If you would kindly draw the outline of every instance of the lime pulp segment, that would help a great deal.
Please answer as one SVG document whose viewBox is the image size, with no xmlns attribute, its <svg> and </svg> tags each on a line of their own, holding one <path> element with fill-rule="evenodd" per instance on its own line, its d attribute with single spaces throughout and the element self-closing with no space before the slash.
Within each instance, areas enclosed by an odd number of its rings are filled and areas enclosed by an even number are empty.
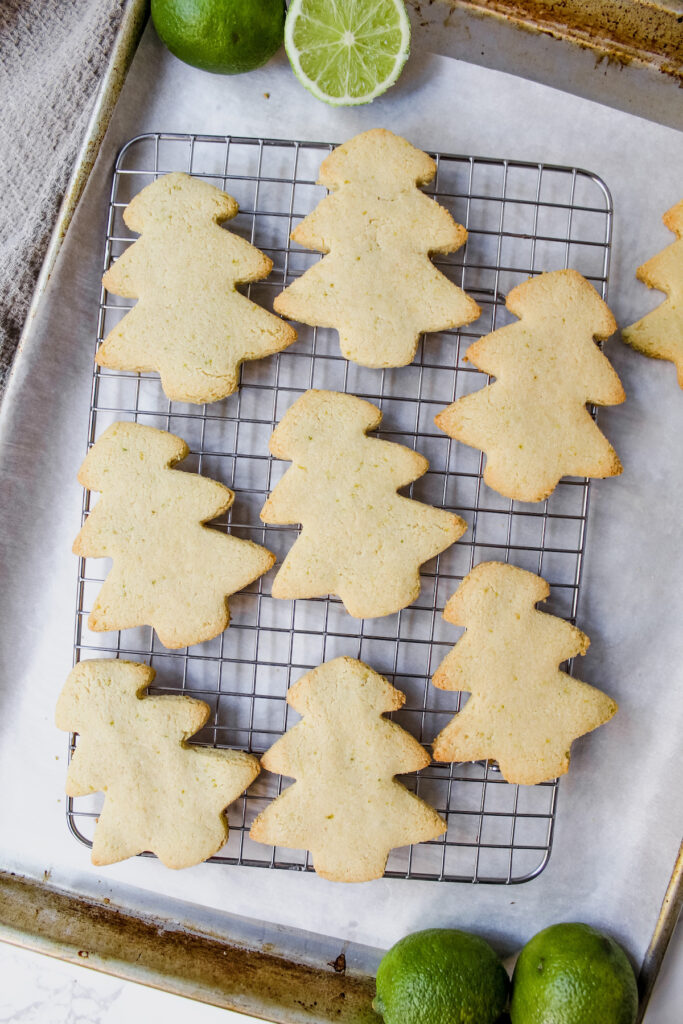
<svg viewBox="0 0 683 1024">
<path fill-rule="evenodd" d="M 285 26 L 285 47 L 294 71 L 301 82 L 318 98 L 334 105 L 351 105 L 368 103 L 387 89 L 397 80 L 409 54 L 410 26 L 403 0 L 291 0 Z"/>
</svg>

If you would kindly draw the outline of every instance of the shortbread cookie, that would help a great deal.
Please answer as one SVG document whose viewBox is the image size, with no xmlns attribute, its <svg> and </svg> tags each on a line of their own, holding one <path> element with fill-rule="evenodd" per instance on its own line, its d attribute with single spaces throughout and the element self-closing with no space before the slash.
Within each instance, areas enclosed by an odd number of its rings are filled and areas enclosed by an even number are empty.
<svg viewBox="0 0 683 1024">
<path fill-rule="evenodd" d="M 289 285 L 275 300 L 274 308 L 289 318 L 313 325 L 337 328 L 343 356 L 367 367 L 392 367 L 405 365 L 413 361 L 421 333 L 462 326 L 476 319 L 481 312 L 474 300 L 437 270 L 428 257 L 430 253 L 451 253 L 466 243 L 467 231 L 455 222 L 448 212 L 416 187 L 432 181 L 437 170 L 433 160 L 400 137 L 380 128 L 362 133 L 336 149 L 321 164 L 319 183 L 332 191 L 293 231 L 291 238 L 302 245 L 329 254 Z"/>
<path fill-rule="evenodd" d="M 488 485 L 506 497 L 531 502 L 546 499 L 563 476 L 610 477 L 623 471 L 616 453 L 592 418 L 585 404 L 610 405 L 621 403 L 626 399 L 618 376 L 593 339 L 607 339 L 617 327 L 611 312 L 588 281 L 574 270 L 561 270 L 534 277 L 513 289 L 507 297 L 506 307 L 521 320 L 501 328 L 471 344 L 464 358 L 497 381 L 458 400 L 434 418 L 438 427 L 453 438 L 487 453 L 483 478 Z"/>
<path fill-rule="evenodd" d="M 256 817 L 249 836 L 257 842 L 312 851 L 314 868 L 320 876 L 334 881 L 359 882 L 382 877 L 391 848 L 434 839 L 446 833 L 446 825 L 433 808 L 405 788 L 393 776 L 427 767 L 431 759 L 419 743 L 398 725 L 382 716 L 403 706 L 405 696 L 362 662 L 341 656 L 309 672 L 288 691 L 287 702 L 304 717 L 266 752 L 261 760 L 264 768 L 298 780 Z"/>
<path fill-rule="evenodd" d="M 297 336 L 292 327 L 239 293 L 234 285 L 259 280 L 271 273 L 272 261 L 241 237 L 220 227 L 220 223 L 237 215 L 238 207 L 235 199 L 199 178 L 176 172 L 157 179 L 136 195 L 123 213 L 127 227 L 142 234 L 107 271 L 102 281 L 109 292 L 139 301 L 107 335 L 95 358 L 101 366 L 123 370 L 159 372 L 164 392 L 173 400 L 195 403 L 214 402 L 236 391 L 241 362 L 266 357 L 291 345 Z"/>
<path fill-rule="evenodd" d="M 666 227 L 675 234 L 677 240 L 637 269 L 636 276 L 649 287 L 666 293 L 668 297 L 657 308 L 629 327 L 622 330 L 622 339 L 633 348 L 648 356 L 673 362 L 677 370 L 679 384 L 683 389 L 683 199 L 664 214 L 663 221 Z"/>
<path fill-rule="evenodd" d="M 438 668 L 432 680 L 437 688 L 471 693 L 466 704 L 434 741 L 434 759 L 461 762 L 496 759 L 507 782 L 531 785 L 555 778 L 569 769 L 571 741 L 608 721 L 617 712 L 617 704 L 601 691 L 558 670 L 559 663 L 587 651 L 590 639 L 574 626 L 557 617 L 534 609 L 535 604 L 549 597 L 549 585 L 539 576 L 508 564 L 489 562 L 476 565 L 447 603 L 443 617 L 452 624 L 466 627 L 466 632 Z"/>
<path fill-rule="evenodd" d="M 80 735 L 67 773 L 66 794 L 74 798 L 102 791 L 106 797 L 95 830 L 91 861 L 96 865 L 108 865 L 146 851 L 154 852 L 168 868 L 182 868 L 198 864 L 217 852 L 228 839 L 228 827 L 224 812 L 260 772 L 258 759 L 240 751 L 201 748 L 185 742 L 209 720 L 210 706 L 184 695 L 143 696 L 156 674 L 148 665 L 118 660 L 93 660 L 81 662 L 70 673 L 57 703 L 56 720 L 57 727 Z"/>
<path fill-rule="evenodd" d="M 400 445 L 365 436 L 367 431 L 378 428 L 382 415 L 378 407 L 349 394 L 314 390 L 306 392 L 288 411 L 270 439 L 270 451 L 279 458 L 294 462 L 267 500 L 260 514 L 265 523 L 302 524 L 302 531 L 273 581 L 272 595 L 281 598 L 306 598 L 338 594 L 350 615 L 361 618 L 390 615 L 417 599 L 420 589 L 419 567 L 454 543 L 466 530 L 466 522 L 454 515 L 395 493 L 427 472 L 428 462 L 421 454 Z"/>
<path fill-rule="evenodd" d="M 228 596 L 253 582 L 270 568 L 276 558 L 266 548 L 202 525 L 226 511 L 232 505 L 235 494 L 219 482 L 171 468 L 189 454 L 187 444 L 175 435 L 139 424 L 119 422 L 109 427 L 87 455 L 79 473 L 79 482 L 86 488 L 104 493 L 74 542 L 73 553 L 90 558 L 111 557 L 114 563 L 91 610 L 87 625 L 94 631 L 116 630 L 151 624 L 166 647 L 178 648 L 208 640 L 222 632 L 229 623 Z"/>
</svg>

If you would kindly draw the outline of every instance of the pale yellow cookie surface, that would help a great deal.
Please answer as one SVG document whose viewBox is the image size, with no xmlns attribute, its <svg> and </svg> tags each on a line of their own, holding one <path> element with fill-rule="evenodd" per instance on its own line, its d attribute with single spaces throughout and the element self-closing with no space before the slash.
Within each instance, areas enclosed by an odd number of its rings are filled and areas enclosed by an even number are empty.
<svg viewBox="0 0 683 1024">
<path fill-rule="evenodd" d="M 546 499 L 563 476 L 610 477 L 623 471 L 616 452 L 591 417 L 585 404 L 607 405 L 623 403 L 625 396 L 618 376 L 593 339 L 607 339 L 617 327 L 611 312 L 588 281 L 572 269 L 538 275 L 513 289 L 507 296 L 506 308 L 521 319 L 475 341 L 468 349 L 464 358 L 495 379 L 495 383 L 461 398 L 435 417 L 435 422 L 447 435 L 487 453 L 484 482 L 506 497 L 532 502 Z"/>
<path fill-rule="evenodd" d="M 275 300 L 275 309 L 289 318 L 313 325 L 337 328 L 343 356 L 369 368 L 408 365 L 415 356 L 420 334 L 465 325 L 480 316 L 480 308 L 465 292 L 446 278 L 430 261 L 429 253 L 450 253 L 463 246 L 468 234 L 445 209 L 416 187 L 432 180 L 437 170 L 433 160 L 400 137 L 380 128 L 360 134 L 333 151 L 321 165 L 319 182 L 332 191 L 294 230 L 291 238 L 302 245 L 329 254 L 289 285 Z"/>
<path fill-rule="evenodd" d="M 111 557 L 114 563 L 95 601 L 88 620 L 89 628 L 96 631 L 115 630 L 151 624 L 166 647 L 178 648 L 208 640 L 223 631 L 230 621 L 227 597 L 255 580 L 271 567 L 275 558 L 266 548 L 202 525 L 224 512 L 232 505 L 235 494 L 219 482 L 171 468 L 188 454 L 187 444 L 175 435 L 139 424 L 119 422 L 109 427 L 89 452 L 78 475 L 82 486 L 104 494 L 87 519 L 74 544 L 74 553 L 89 558 Z"/>
<path fill-rule="evenodd" d="M 445 690 L 463 691 L 472 694 L 464 707 L 440 733 L 434 743 L 434 760 L 461 762 L 496 759 L 504 778 L 510 783 L 535 784 L 555 778 L 568 770 L 571 741 L 608 721 L 618 709 L 616 703 L 599 690 L 558 670 L 562 662 L 587 650 L 590 639 L 567 621 L 537 610 L 534 605 L 547 597 L 550 591 L 545 579 L 508 564 L 489 562 L 474 567 L 443 610 L 446 621 L 466 628 L 466 632 L 440 665 L 433 678 L 434 685 Z"/>
<path fill-rule="evenodd" d="M 676 236 L 677 240 L 637 269 L 637 277 L 649 287 L 667 293 L 667 298 L 657 308 L 629 327 L 622 330 L 622 339 L 633 348 L 650 357 L 671 361 L 676 367 L 679 385 L 683 388 L 683 199 L 678 204 L 666 212 L 663 217 L 664 225 Z"/>
<path fill-rule="evenodd" d="M 162 387 L 169 398 L 182 402 L 201 403 L 216 401 L 236 391 L 241 362 L 271 355 L 289 346 L 296 338 L 296 330 L 237 291 L 235 285 L 268 277 L 273 261 L 242 238 L 219 225 L 238 213 L 236 200 L 203 180 L 177 172 L 160 177 L 136 195 L 124 212 L 124 223 L 142 236 L 123 253 L 105 274 L 102 282 L 110 293 L 139 301 L 107 335 L 95 358 L 100 365 L 114 369 L 160 372 Z"/>
<path fill-rule="evenodd" d="M 91 862 L 97 865 L 107 865 L 146 851 L 154 852 L 169 868 L 184 868 L 201 862 L 216 853 L 227 842 L 228 828 L 224 811 L 251 783 L 260 771 L 258 759 L 240 751 L 208 749 L 188 746 L 186 740 L 199 730 L 209 718 L 210 708 L 204 703 L 184 695 L 142 696 L 156 675 L 148 665 L 117 660 L 80 661 L 68 677 L 57 704 L 56 723 L 59 729 L 79 733 L 77 747 L 68 769 L 66 791 L 73 798 L 101 791 L 106 795 L 95 829 Z"/>
<path fill-rule="evenodd" d="M 431 758 L 415 739 L 382 714 L 401 708 L 406 697 L 365 664 L 344 656 L 323 664 L 303 677 L 288 692 L 287 701 L 304 718 L 275 743 L 262 758 L 263 767 L 297 780 L 257 817 L 249 835 L 258 842 L 312 851 L 315 872 L 332 881 L 359 882 L 382 877 L 390 849 L 437 838 L 447 830 L 444 822 L 432 807 L 407 790 L 393 776 L 427 767 Z"/>
<path fill-rule="evenodd" d="M 401 445 L 365 436 L 367 431 L 378 427 L 382 414 L 376 406 L 354 396 L 331 391 L 308 391 L 290 408 L 270 439 L 271 453 L 294 463 L 272 492 L 260 513 L 264 523 L 302 524 L 301 534 L 287 555 L 273 583 L 272 595 L 281 598 L 305 598 L 338 594 L 350 615 L 361 618 L 389 615 L 414 601 L 420 593 L 419 567 L 454 543 L 467 529 L 463 520 L 450 513 L 402 496 L 395 492 L 426 473 L 428 462 L 422 455 Z"/>
</svg>

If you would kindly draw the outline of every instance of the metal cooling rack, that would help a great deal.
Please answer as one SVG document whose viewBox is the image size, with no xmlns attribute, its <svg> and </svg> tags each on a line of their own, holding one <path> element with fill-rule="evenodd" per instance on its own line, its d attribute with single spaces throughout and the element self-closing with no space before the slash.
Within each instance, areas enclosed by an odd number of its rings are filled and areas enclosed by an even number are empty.
<svg viewBox="0 0 683 1024">
<path fill-rule="evenodd" d="M 167 401 L 155 374 L 131 374 L 94 368 L 88 442 L 92 443 L 115 419 L 135 420 L 178 433 L 193 452 L 182 466 L 218 479 L 237 491 L 233 510 L 215 525 L 268 546 L 281 560 L 297 536 L 297 528 L 261 525 L 258 513 L 266 497 L 289 466 L 268 455 L 268 438 L 288 407 L 310 386 L 348 391 L 377 403 L 385 414 L 379 436 L 413 446 L 428 457 L 431 469 L 408 492 L 416 498 L 454 511 L 468 521 L 468 532 L 453 547 L 424 567 L 420 600 L 394 616 L 361 621 L 350 618 L 336 599 L 287 602 L 270 598 L 271 574 L 230 599 L 232 622 L 227 633 L 186 651 L 167 651 L 148 628 L 101 634 L 87 631 L 87 614 L 108 568 L 105 560 L 80 560 L 74 658 L 119 657 L 149 661 L 157 671 L 154 692 L 188 692 L 210 704 L 214 716 L 197 741 L 262 753 L 298 716 L 285 703 L 286 688 L 307 670 L 341 653 L 364 660 L 407 694 L 406 705 L 394 718 L 426 745 L 460 707 L 460 695 L 433 688 L 429 678 L 462 632 L 442 620 L 441 610 L 462 579 L 480 560 L 505 560 L 543 575 L 552 586 L 547 609 L 572 621 L 576 616 L 589 496 L 588 480 L 566 479 L 542 505 L 503 499 L 482 482 L 483 455 L 446 437 L 433 424 L 434 414 L 459 396 L 484 386 L 484 377 L 461 360 L 469 342 L 511 320 L 503 305 L 506 292 L 532 274 L 572 266 L 582 272 L 606 298 L 613 205 L 601 179 L 581 169 L 434 153 L 438 170 L 430 191 L 470 232 L 466 249 L 433 262 L 480 303 L 483 315 L 466 329 L 425 336 L 413 366 L 381 371 L 359 367 L 341 358 L 336 332 L 298 325 L 298 342 L 274 357 L 244 364 L 240 391 L 222 402 L 200 407 Z M 241 211 L 228 226 L 273 258 L 270 278 L 246 289 L 251 298 L 269 308 L 283 286 L 320 258 L 288 240 L 293 227 L 325 194 L 315 183 L 319 164 L 332 145 L 248 138 L 147 134 L 131 140 L 119 154 L 112 184 L 103 269 L 133 241 L 121 213 L 134 194 L 160 174 L 180 170 L 201 176 L 236 197 Z M 529 880 L 543 870 L 551 851 L 558 782 L 523 788 L 505 783 L 493 763 L 434 765 L 403 780 L 449 819 L 446 837 L 390 854 L 387 876 L 507 884 Z M 273 848 L 252 842 L 247 835 L 254 817 L 282 788 L 283 780 L 264 771 L 246 795 L 229 809 L 230 839 L 214 862 L 302 870 L 313 868 L 307 853 Z M 67 817 L 73 835 L 90 845 L 100 796 L 68 800 Z M 132 304 L 102 291 L 98 323 L 98 344 Z M 84 494 L 84 518 L 97 497 Z"/>
</svg>

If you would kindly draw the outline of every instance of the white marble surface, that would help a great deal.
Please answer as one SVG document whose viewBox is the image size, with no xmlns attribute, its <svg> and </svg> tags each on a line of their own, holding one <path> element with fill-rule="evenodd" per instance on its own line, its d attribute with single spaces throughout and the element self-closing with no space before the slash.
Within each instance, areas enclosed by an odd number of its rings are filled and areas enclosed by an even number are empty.
<svg viewBox="0 0 683 1024">
<path fill-rule="evenodd" d="M 121 1024 L 146 1024 L 150 1021 L 164 1020 L 164 1024 L 184 1024 L 190 1016 L 193 1024 L 248 1024 L 255 1019 L 148 988 L 0 943 L 0 1024 Z M 678 926 L 643 1024 L 675 1024 L 683 1004 L 683 927 Z"/>
<path fill-rule="evenodd" d="M 248 1024 L 256 1019 L 183 998 L 54 959 L 26 950 L 0 943 L 0 1022 L 22 1024 L 122 1024 L 140 1024 L 163 1020 L 165 1024 L 184 1024 L 190 1020 L 194 1024 Z"/>
</svg>

